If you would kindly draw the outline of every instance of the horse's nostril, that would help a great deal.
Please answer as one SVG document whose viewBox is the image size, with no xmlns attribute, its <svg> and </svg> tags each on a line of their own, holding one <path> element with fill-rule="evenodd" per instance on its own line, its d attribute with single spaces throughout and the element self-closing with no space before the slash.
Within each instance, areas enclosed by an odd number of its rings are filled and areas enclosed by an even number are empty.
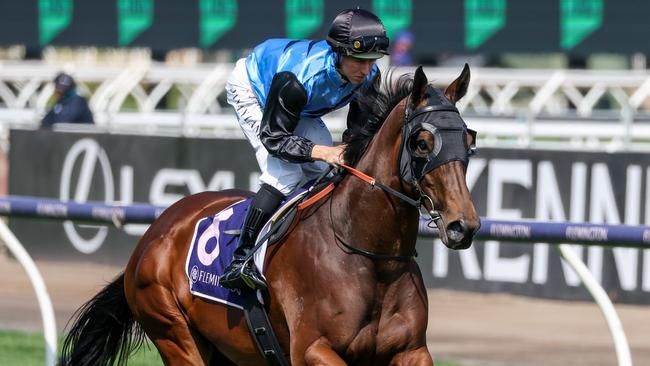
<svg viewBox="0 0 650 366">
<path fill-rule="evenodd" d="M 464 239 L 467 228 L 465 224 L 462 220 L 458 220 L 451 223 L 447 226 L 447 236 L 450 241 L 456 242 L 460 242 Z"/>
</svg>

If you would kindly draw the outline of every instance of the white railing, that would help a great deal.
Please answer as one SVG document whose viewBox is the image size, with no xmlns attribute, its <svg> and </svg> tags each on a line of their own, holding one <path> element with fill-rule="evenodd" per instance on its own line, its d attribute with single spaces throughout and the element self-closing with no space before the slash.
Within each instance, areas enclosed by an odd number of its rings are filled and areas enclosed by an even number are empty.
<svg viewBox="0 0 650 366">
<path fill-rule="evenodd" d="M 650 81 L 650 72 L 636 71 L 535 70 L 473 68 L 471 84 L 467 94 L 459 104 L 468 123 L 481 132 L 483 145 L 504 144 L 525 147 L 541 144 L 558 144 L 565 148 L 568 142 L 575 147 L 602 148 L 617 150 L 650 145 Z M 123 65 L 54 64 L 35 61 L 0 62 L 0 123 L 5 127 L 37 128 L 40 117 L 44 114 L 53 92 L 52 77 L 62 69 L 73 74 L 78 82 L 80 93 L 88 96 L 99 130 L 157 134 L 172 134 L 241 137 L 230 107 L 224 107 L 218 98 L 232 69 L 233 64 L 194 64 L 190 66 L 177 66 L 144 61 Z M 461 72 L 459 68 L 424 68 L 427 75 L 436 86 L 445 86 Z M 345 109 L 324 118 L 336 134 L 345 128 Z M 414 68 L 397 68 L 395 74 L 412 72 Z"/>
<path fill-rule="evenodd" d="M 619 317 L 610 298 L 589 269 L 582 260 L 572 249 L 568 244 L 558 244 L 556 247 L 561 256 L 576 272 L 600 309 L 605 319 L 613 339 L 617 361 L 619 366 L 632 366 L 632 359 L 628 341 Z"/>
<path fill-rule="evenodd" d="M 56 364 L 57 348 L 57 333 L 54 309 L 43 278 L 34 262 L 23 246 L 3 220 L 0 220 L 0 239 L 5 243 L 12 254 L 22 266 L 26 273 L 34 289 L 41 314 L 43 325 L 43 333 L 45 341 L 45 366 L 53 366 Z"/>
</svg>

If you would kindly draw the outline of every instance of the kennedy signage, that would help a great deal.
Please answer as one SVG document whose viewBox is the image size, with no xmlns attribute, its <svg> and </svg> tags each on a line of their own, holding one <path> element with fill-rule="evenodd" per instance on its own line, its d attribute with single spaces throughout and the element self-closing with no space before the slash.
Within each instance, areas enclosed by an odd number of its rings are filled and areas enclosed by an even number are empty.
<svg viewBox="0 0 650 366">
<path fill-rule="evenodd" d="M 10 157 L 10 193 L 51 198 L 129 203 L 138 202 L 166 206 L 188 194 L 230 188 L 256 189 L 259 174 L 252 150 L 245 141 L 114 135 L 68 134 L 45 131 L 12 131 Z M 482 149 L 468 166 L 467 181 L 480 214 L 495 219 L 529 219 L 605 223 L 648 224 L 650 220 L 650 155 L 634 153 L 608 154 L 602 153 Z M 575 273 L 561 262 L 553 247 L 545 243 L 519 244 L 490 241 L 479 243 L 464 251 L 451 251 L 428 240 L 421 240 L 418 246 L 420 266 L 428 286 L 485 291 L 508 291 L 539 296 L 571 298 L 589 298 Z M 100 261 L 124 264 L 147 225 L 127 225 L 119 230 L 105 225 L 84 225 L 76 223 L 12 218 L 11 227 L 33 255 L 39 257 Z M 650 251 L 634 249 L 572 246 L 612 297 L 624 301 L 650 303 Z M 494 225 L 491 230 L 517 238 L 530 238 L 529 226 L 515 225 Z M 567 236 L 607 240 L 607 232 L 572 226 L 567 229 Z"/>
<path fill-rule="evenodd" d="M 617 154 L 557 151 L 539 151 L 483 149 L 478 157 L 472 160 L 468 168 L 467 181 L 482 216 L 501 219 L 514 219 L 527 218 L 548 221 L 567 221 L 638 225 L 650 223 L 650 157 L 646 154 L 625 153 Z M 588 298 L 577 276 L 570 267 L 562 263 L 552 247 L 544 243 L 518 244 L 487 241 L 482 245 L 476 245 L 465 251 L 457 252 L 449 251 L 440 244 L 434 246 L 431 269 L 432 281 L 437 286 L 484 291 L 505 291 L 553 297 Z M 606 249 L 594 246 L 588 248 L 575 245 L 571 248 L 584 260 L 594 275 L 605 287 L 614 299 L 650 303 L 650 251 L 625 248 Z M 606 241 L 607 232 L 570 226 L 565 233 L 570 237 L 587 237 Z M 491 229 L 519 238 L 530 237 L 529 227 L 521 225 L 509 225 L 505 227 L 496 226 Z"/>
</svg>

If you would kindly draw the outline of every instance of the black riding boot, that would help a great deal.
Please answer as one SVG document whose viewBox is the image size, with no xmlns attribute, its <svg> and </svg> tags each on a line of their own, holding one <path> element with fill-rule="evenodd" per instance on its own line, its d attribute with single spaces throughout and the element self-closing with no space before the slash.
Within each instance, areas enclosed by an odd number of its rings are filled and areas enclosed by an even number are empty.
<svg viewBox="0 0 650 366">
<path fill-rule="evenodd" d="M 251 250 L 255 243 L 256 238 L 260 229 L 273 213 L 285 197 L 280 191 L 269 185 L 263 184 L 258 192 L 252 201 L 247 213 L 239 239 L 237 248 L 234 253 L 233 261 L 224 271 L 223 275 L 219 278 L 219 285 L 226 288 L 240 288 L 247 286 L 253 289 L 266 289 L 266 284 L 262 276 L 257 270 L 252 259 L 245 263 L 245 258 Z"/>
</svg>

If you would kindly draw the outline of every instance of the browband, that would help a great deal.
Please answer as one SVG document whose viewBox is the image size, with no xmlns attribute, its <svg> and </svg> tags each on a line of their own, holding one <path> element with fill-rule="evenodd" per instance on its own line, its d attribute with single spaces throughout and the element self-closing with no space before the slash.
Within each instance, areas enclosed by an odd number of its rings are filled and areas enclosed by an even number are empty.
<svg viewBox="0 0 650 366">
<path fill-rule="evenodd" d="M 452 112 L 460 114 L 460 113 L 456 107 L 452 105 L 429 105 L 424 107 L 413 110 L 409 116 L 408 120 L 406 122 L 407 124 L 411 121 L 417 116 L 421 114 L 437 111 L 445 111 Z"/>
</svg>

